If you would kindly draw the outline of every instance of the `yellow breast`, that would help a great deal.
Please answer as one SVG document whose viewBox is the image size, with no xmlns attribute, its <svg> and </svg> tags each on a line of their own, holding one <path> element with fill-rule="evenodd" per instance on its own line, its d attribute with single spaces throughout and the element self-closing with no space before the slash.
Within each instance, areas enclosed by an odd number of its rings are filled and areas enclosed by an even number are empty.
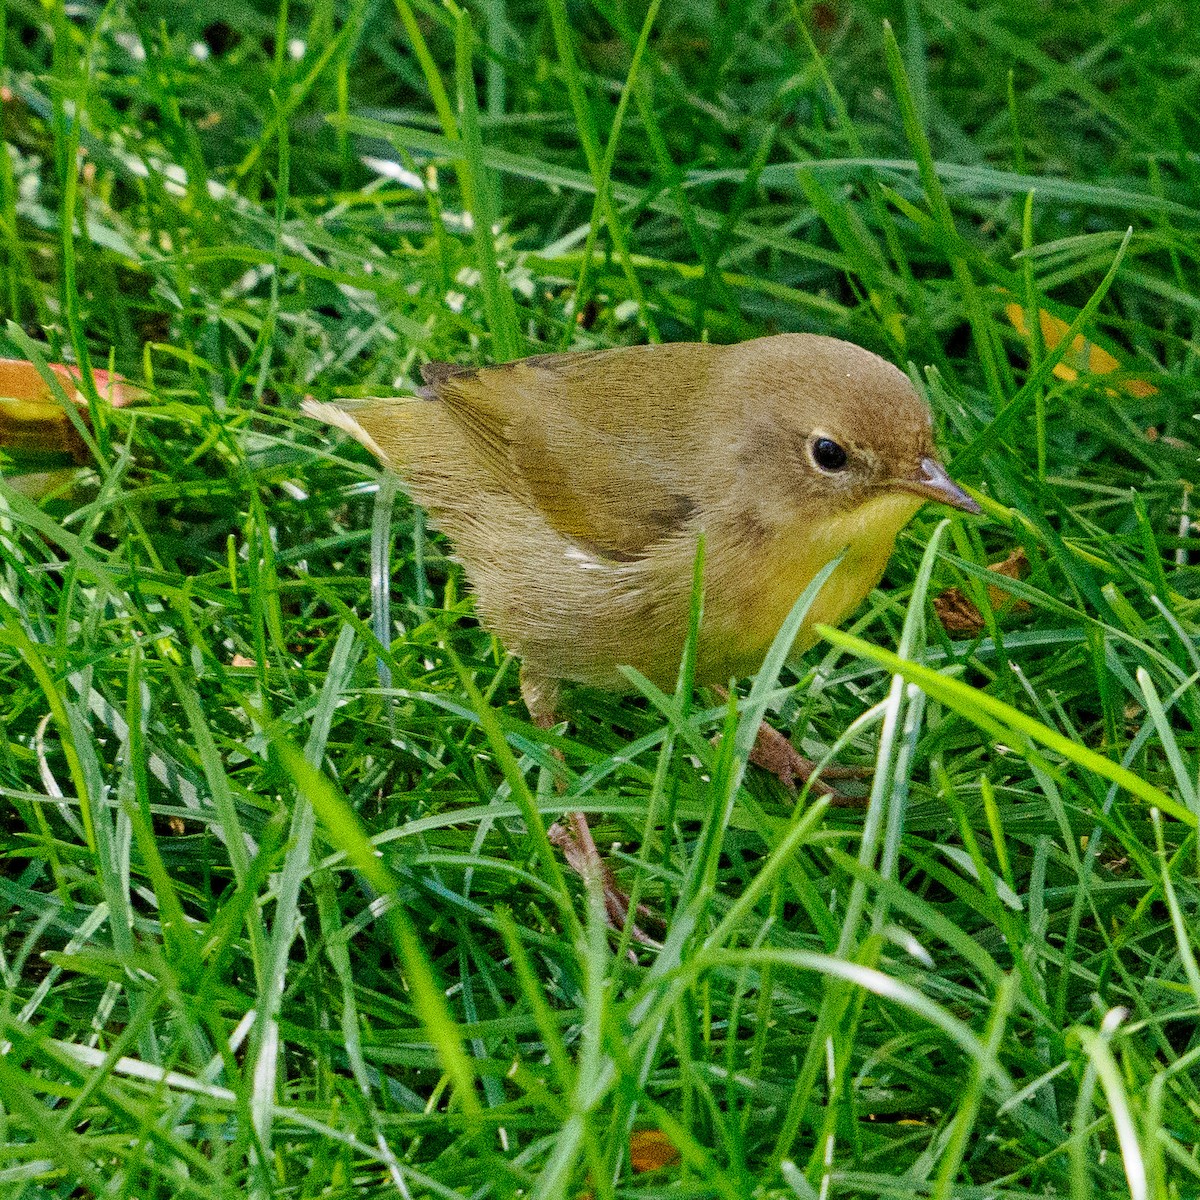
<svg viewBox="0 0 1200 1200">
<path fill-rule="evenodd" d="M 706 590 L 706 627 L 701 646 L 700 671 L 704 680 L 717 681 L 756 670 L 795 602 L 815 575 L 845 549 L 844 560 L 822 589 L 804 621 L 792 651 L 800 652 L 816 640 L 812 630 L 817 624 L 837 624 L 852 612 L 879 581 L 899 532 L 921 504 L 917 498 L 902 494 L 885 494 L 852 511 L 830 517 L 818 528 L 786 529 L 776 535 L 758 563 L 724 561 L 716 565 Z"/>
</svg>

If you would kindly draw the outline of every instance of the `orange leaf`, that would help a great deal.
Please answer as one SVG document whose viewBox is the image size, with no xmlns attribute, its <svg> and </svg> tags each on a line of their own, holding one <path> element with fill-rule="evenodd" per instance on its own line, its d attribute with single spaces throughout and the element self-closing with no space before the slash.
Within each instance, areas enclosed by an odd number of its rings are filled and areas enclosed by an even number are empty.
<svg viewBox="0 0 1200 1200">
<path fill-rule="evenodd" d="M 1104 349 L 1080 335 L 1076 335 L 1063 359 L 1053 369 L 1054 376 L 1069 381 L 1077 380 L 1082 374 L 1101 375 L 1123 370 L 1121 362 Z M 1061 343 L 1069 328 L 1068 324 L 1044 309 L 1039 309 L 1039 321 L 1043 343 L 1047 350 L 1054 350 Z M 1005 305 L 1005 313 L 1012 325 L 1028 344 L 1032 339 L 1026 310 L 1019 303 L 1011 302 Z M 1120 382 L 1118 386 L 1130 395 L 1141 398 L 1156 394 L 1157 389 L 1145 380 L 1130 378 Z"/>
<path fill-rule="evenodd" d="M 630 1136 L 630 1160 L 633 1171 L 641 1173 L 653 1172 L 675 1164 L 681 1161 L 681 1155 L 679 1151 L 662 1132 L 656 1129 L 635 1130 Z"/>
<path fill-rule="evenodd" d="M 0 359 L 0 449 L 32 454 L 69 452 L 77 463 L 87 462 L 87 452 L 69 416 L 63 409 L 54 393 L 30 361 L 15 359 Z M 92 372 L 99 394 L 114 407 L 126 406 L 135 398 L 136 389 L 120 376 L 98 368 Z M 86 413 L 88 402 L 77 386 L 81 373 L 77 367 L 55 363 L 49 365 L 70 398 Z"/>
</svg>

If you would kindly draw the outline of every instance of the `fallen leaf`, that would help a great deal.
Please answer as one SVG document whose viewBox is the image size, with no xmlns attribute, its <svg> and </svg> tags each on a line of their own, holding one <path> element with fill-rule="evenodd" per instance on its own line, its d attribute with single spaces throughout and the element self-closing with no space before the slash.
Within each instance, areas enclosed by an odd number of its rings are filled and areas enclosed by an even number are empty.
<svg viewBox="0 0 1200 1200">
<path fill-rule="evenodd" d="M 635 1130 L 630 1136 L 630 1163 L 634 1172 L 643 1173 L 656 1171 L 681 1162 L 681 1153 L 663 1132 L 657 1129 Z"/>
<path fill-rule="evenodd" d="M 1075 381 L 1082 374 L 1103 375 L 1125 369 L 1120 361 L 1100 346 L 1078 334 L 1063 358 L 1053 369 L 1053 374 L 1060 379 Z M 1056 349 L 1067 333 L 1070 325 L 1044 309 L 1039 309 L 1039 322 L 1043 344 L 1048 351 Z M 1032 337 L 1026 309 L 1018 303 L 1011 302 L 1005 305 L 1005 313 L 1012 325 L 1029 345 Z M 1127 377 L 1115 386 L 1133 396 L 1143 398 L 1157 393 L 1157 389 L 1145 380 Z"/>
<path fill-rule="evenodd" d="M 69 454 L 78 465 L 90 460 L 87 450 L 69 415 L 63 408 L 54 392 L 30 361 L 16 359 L 0 359 L 0 449 L 20 455 Z M 92 373 L 98 393 L 115 409 L 132 403 L 138 390 L 119 375 L 97 368 Z M 68 395 L 86 416 L 88 400 L 79 389 L 80 369 L 69 364 L 48 364 Z"/>
<path fill-rule="evenodd" d="M 950 633 L 977 634 L 985 627 L 985 621 L 979 609 L 960 587 L 950 587 L 934 598 L 933 607 L 944 628 Z M 1028 562 L 1023 548 L 1016 548 L 1002 561 L 989 566 L 988 570 L 1013 579 L 1022 579 L 1028 571 Z M 987 591 L 989 604 L 994 611 L 1009 614 L 1024 613 L 1031 610 L 1027 602 L 1013 599 L 1008 593 L 997 587 L 989 585 Z"/>
</svg>

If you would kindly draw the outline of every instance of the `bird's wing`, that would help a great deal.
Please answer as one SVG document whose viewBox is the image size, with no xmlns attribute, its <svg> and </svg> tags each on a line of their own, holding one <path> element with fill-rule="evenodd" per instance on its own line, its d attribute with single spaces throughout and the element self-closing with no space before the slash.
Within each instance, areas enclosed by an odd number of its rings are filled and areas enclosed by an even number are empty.
<svg viewBox="0 0 1200 1200">
<path fill-rule="evenodd" d="M 425 371 L 426 395 L 440 402 L 502 487 L 536 507 L 555 530 L 604 556 L 617 560 L 638 557 L 649 547 L 680 531 L 704 501 L 710 454 L 720 452 L 702 395 L 713 348 L 660 346 L 542 356 L 475 371 L 431 363 Z"/>
</svg>

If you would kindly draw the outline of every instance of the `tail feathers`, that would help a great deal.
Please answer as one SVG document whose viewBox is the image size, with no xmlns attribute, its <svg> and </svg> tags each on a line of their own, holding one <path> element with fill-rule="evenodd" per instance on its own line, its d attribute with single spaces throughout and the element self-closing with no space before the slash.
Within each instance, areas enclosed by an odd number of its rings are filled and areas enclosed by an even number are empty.
<svg viewBox="0 0 1200 1200">
<path fill-rule="evenodd" d="M 306 398 L 301 405 L 302 412 L 309 417 L 340 429 L 352 436 L 380 461 L 386 463 L 390 461 L 390 456 L 386 454 L 373 437 L 353 415 L 355 409 L 367 409 L 382 402 L 378 400 L 350 401 L 343 403 L 325 403 Z"/>
</svg>

